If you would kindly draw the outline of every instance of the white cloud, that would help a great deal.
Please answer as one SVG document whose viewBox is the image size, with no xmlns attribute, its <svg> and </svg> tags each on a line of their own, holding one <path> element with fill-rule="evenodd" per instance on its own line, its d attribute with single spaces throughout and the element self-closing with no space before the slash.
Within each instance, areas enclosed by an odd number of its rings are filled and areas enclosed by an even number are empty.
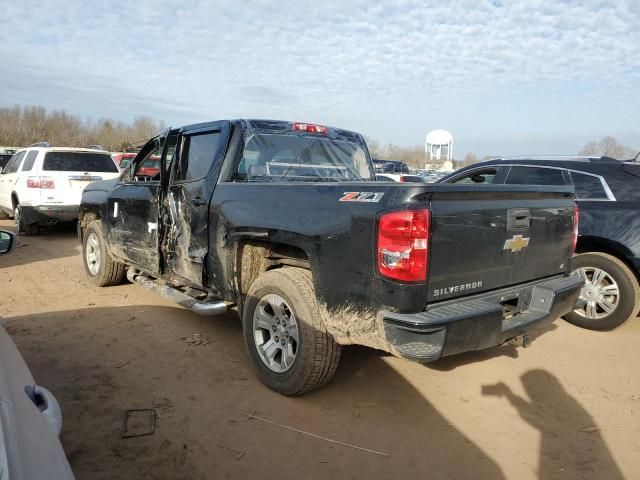
<svg viewBox="0 0 640 480">
<path fill-rule="evenodd" d="M 242 116 L 284 118 L 317 121 L 365 131 L 385 141 L 420 144 L 427 129 L 443 126 L 453 129 L 457 136 L 483 138 L 499 129 L 495 138 L 504 138 L 511 131 L 521 134 L 529 130 L 539 135 L 564 133 L 625 132 L 625 124 L 638 118 L 640 77 L 640 35 L 636 26 L 640 13 L 637 0 L 576 2 L 459 0 L 450 2 L 407 1 L 372 4 L 366 1 L 280 2 L 266 0 L 233 4 L 218 2 L 156 2 L 148 0 L 127 4 L 100 2 L 15 2 L 5 7 L 6 28 L 0 32 L 0 58 L 13 74 L 0 77 L 0 103 L 40 103 L 97 117 L 105 115 L 130 118 L 143 113 L 159 116 L 173 123 Z M 559 123 L 558 112 L 563 113 L 572 124 Z"/>
</svg>

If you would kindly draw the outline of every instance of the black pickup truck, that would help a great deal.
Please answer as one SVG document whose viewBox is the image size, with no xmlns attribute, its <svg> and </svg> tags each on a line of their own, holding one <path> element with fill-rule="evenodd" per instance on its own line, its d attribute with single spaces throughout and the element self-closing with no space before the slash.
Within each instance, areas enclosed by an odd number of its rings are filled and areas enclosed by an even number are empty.
<svg viewBox="0 0 640 480">
<path fill-rule="evenodd" d="M 259 376 L 269 387 L 285 394 L 299 394 L 325 384 L 336 370 L 343 344 L 361 344 L 424 363 L 443 356 L 495 346 L 540 327 L 573 309 L 584 280 L 567 275 L 577 236 L 577 211 L 572 187 L 441 185 L 378 182 L 363 136 L 349 131 L 310 124 L 273 121 L 235 120 L 210 122 L 171 129 L 149 141 L 119 179 L 91 183 L 83 192 L 78 226 L 86 272 L 93 283 L 102 286 L 118 284 L 124 276 L 202 315 L 218 315 L 237 305 L 250 355 Z M 146 164 L 161 158 L 160 171 L 149 176 Z"/>
</svg>

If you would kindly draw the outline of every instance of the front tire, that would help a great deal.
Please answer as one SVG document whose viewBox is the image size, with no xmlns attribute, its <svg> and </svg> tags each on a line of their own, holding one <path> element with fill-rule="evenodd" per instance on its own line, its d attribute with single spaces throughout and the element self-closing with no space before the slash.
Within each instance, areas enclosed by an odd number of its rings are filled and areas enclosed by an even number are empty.
<svg viewBox="0 0 640 480">
<path fill-rule="evenodd" d="M 244 303 L 242 316 L 244 336 L 252 362 L 260 378 L 269 388 L 286 395 L 299 395 L 322 386 L 332 378 L 338 365 L 341 353 L 341 347 L 327 331 L 321 317 L 321 311 L 316 298 L 311 272 L 298 268 L 285 267 L 263 273 L 251 285 Z"/>
<path fill-rule="evenodd" d="M 28 236 L 36 235 L 40 232 L 37 224 L 26 224 L 24 218 L 22 214 L 22 209 L 20 204 L 16 204 L 14 211 L 14 220 L 16 228 L 17 233 L 20 234 L 22 233 Z"/>
<path fill-rule="evenodd" d="M 85 270 L 91 282 L 95 285 L 101 287 L 117 285 L 121 283 L 124 277 L 125 271 L 125 267 L 122 263 L 115 261 L 107 249 L 102 232 L 100 221 L 92 221 L 87 227 L 83 236 L 83 247 L 82 251 Z"/>
<path fill-rule="evenodd" d="M 629 319 L 637 316 L 640 305 L 640 290 L 636 276 L 622 261 L 611 255 L 598 252 L 591 252 L 578 255 L 572 259 L 572 269 L 583 277 L 586 283 L 581 292 L 578 308 L 563 317 L 572 324 L 591 330 L 611 330 L 622 324 Z"/>
</svg>

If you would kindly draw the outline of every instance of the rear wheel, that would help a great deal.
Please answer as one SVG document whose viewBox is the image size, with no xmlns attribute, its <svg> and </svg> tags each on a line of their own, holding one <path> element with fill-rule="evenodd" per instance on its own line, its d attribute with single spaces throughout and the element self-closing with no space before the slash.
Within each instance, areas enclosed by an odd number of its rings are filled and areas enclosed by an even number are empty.
<svg viewBox="0 0 640 480">
<path fill-rule="evenodd" d="M 594 330 L 610 330 L 617 327 L 629 319 L 637 316 L 640 305 L 640 291 L 636 277 L 630 269 L 621 261 L 615 257 L 604 253 L 591 252 L 577 255 L 572 261 L 572 267 L 585 281 L 585 285 L 581 291 L 580 298 L 576 308 L 564 317 L 569 322 L 581 327 Z"/>
<path fill-rule="evenodd" d="M 333 377 L 340 359 L 341 347 L 327 331 L 322 321 L 320 308 L 317 302 L 310 272 L 303 269 L 286 267 L 264 273 L 254 281 L 249 289 L 243 309 L 243 327 L 245 339 L 253 364 L 261 380 L 270 388 L 286 395 L 298 395 L 322 386 Z"/>
<path fill-rule="evenodd" d="M 87 227 L 83 236 L 83 259 L 86 272 L 92 283 L 100 287 L 116 285 L 123 281 L 125 270 L 125 265 L 114 260 L 107 249 L 102 233 L 101 224 L 97 221 L 92 221 Z"/>
<path fill-rule="evenodd" d="M 22 233 L 26 235 L 37 235 L 39 231 L 37 224 L 27 224 L 22 214 L 22 209 L 20 204 L 16 204 L 14 211 L 14 219 L 16 230 L 18 234 Z"/>
</svg>

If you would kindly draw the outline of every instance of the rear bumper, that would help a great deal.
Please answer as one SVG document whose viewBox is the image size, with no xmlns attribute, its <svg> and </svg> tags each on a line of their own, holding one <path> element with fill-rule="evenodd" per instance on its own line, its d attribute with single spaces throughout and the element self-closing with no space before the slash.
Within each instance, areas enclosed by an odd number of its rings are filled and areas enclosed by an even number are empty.
<svg viewBox="0 0 640 480">
<path fill-rule="evenodd" d="M 30 206 L 24 205 L 21 207 L 22 211 L 22 216 L 27 224 L 43 223 L 49 222 L 53 219 L 60 221 L 72 221 L 78 219 L 79 209 L 79 205 L 48 205 Z"/>
<path fill-rule="evenodd" d="M 383 326 L 385 340 L 399 356 L 420 362 L 429 362 L 441 357 L 468 351 L 479 350 L 499 345 L 510 339 L 546 325 L 572 310 L 579 296 L 584 281 L 578 275 L 535 282 L 476 296 L 460 301 L 449 301 L 415 314 L 406 314 L 384 311 L 377 313 Z M 515 307 L 508 315 L 505 302 Z"/>
</svg>

